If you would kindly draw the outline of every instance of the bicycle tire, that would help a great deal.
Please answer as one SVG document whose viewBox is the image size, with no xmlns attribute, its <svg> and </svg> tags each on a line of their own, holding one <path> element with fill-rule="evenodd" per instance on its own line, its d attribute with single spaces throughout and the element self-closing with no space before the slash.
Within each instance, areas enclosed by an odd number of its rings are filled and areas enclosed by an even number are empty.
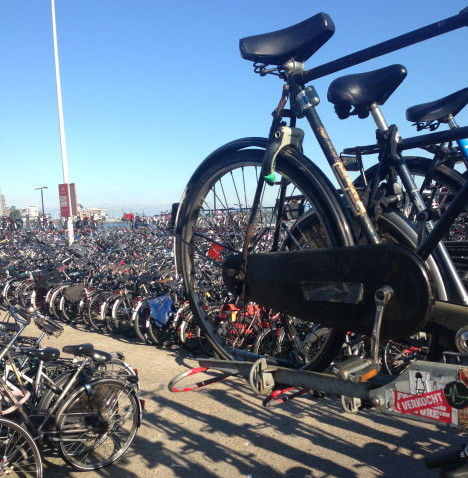
<svg viewBox="0 0 468 478">
<path fill-rule="evenodd" d="M 15 301 L 15 293 L 16 289 L 24 282 L 22 280 L 14 279 L 9 279 L 5 284 L 3 288 L 2 294 L 4 302 L 8 306 L 12 305 L 12 301 Z"/>
<path fill-rule="evenodd" d="M 225 359 L 233 359 L 235 353 L 216 331 L 217 324 L 213 324 L 207 312 L 217 302 L 223 304 L 222 298 L 227 294 L 226 285 L 222 279 L 222 264 L 226 263 L 227 251 L 237 253 L 241 250 L 245 229 L 245 218 L 240 213 L 249 208 L 260 173 L 264 151 L 255 149 L 248 149 L 230 153 L 208 157 L 199 167 L 188 183 L 178 211 L 176 228 L 175 251 L 178 270 L 182 275 L 192 311 L 216 355 Z M 282 179 L 265 192 L 257 218 L 256 232 L 257 236 L 251 249 L 255 251 L 267 251 L 271 249 L 271 238 L 267 233 L 276 214 L 273 190 L 277 191 L 280 183 L 286 191 L 285 197 L 290 198 L 283 224 L 290 229 L 298 222 L 293 209 L 295 197 L 300 196 L 304 209 L 314 210 L 317 220 L 313 230 L 307 231 L 295 230 L 308 236 L 301 247 L 315 247 L 345 246 L 354 244 L 347 218 L 335 189 L 317 166 L 293 148 L 285 148 L 277 158 L 276 173 Z M 325 344 L 322 359 L 310 368 L 317 370 L 323 369 L 328 365 L 343 343 L 345 331 L 330 329 L 330 341 Z M 209 212 L 222 211 L 225 224 L 220 224 L 216 216 L 208 216 Z M 230 296 L 229 302 L 241 302 L 242 296 Z M 283 244 L 288 235 L 287 231 L 282 233 Z M 213 271 L 208 268 L 208 263 L 217 266 Z"/>
<path fill-rule="evenodd" d="M 68 299 L 67 300 L 63 294 L 60 299 L 60 303 L 59 307 L 61 319 L 66 323 L 72 324 L 78 322 L 79 317 L 80 313 L 79 302 L 80 301 L 72 302 Z"/>
<path fill-rule="evenodd" d="M 57 443 L 59 451 L 64 460 L 74 468 L 80 471 L 88 471 L 100 469 L 111 464 L 122 456 L 132 443 L 140 424 L 141 414 L 141 407 L 134 388 L 121 380 L 109 378 L 103 378 L 90 383 L 91 391 L 89 387 L 76 389 L 61 406 L 57 412 L 56 419 Z"/>
<path fill-rule="evenodd" d="M 116 333 L 117 331 L 116 323 L 113 319 L 113 312 L 112 314 L 114 304 L 120 299 L 120 295 L 114 292 L 111 294 L 107 295 L 102 304 L 101 309 L 101 319 L 105 325 L 104 330 L 110 333 Z"/>
<path fill-rule="evenodd" d="M 162 346 L 166 342 L 167 342 L 173 333 L 173 329 L 170 327 L 170 323 L 163 325 L 158 324 L 155 318 L 150 317 L 149 324 L 147 329 L 151 342 L 155 345 Z M 169 320 L 173 320 L 172 318 Z"/>
<path fill-rule="evenodd" d="M 203 334 L 191 311 L 186 311 L 183 319 L 179 327 L 179 340 L 183 347 L 193 354 L 203 353 L 209 356 L 213 355 L 213 351 Z"/>
<path fill-rule="evenodd" d="M 105 300 L 110 296 L 115 296 L 112 292 L 105 291 L 101 291 L 94 294 L 90 300 L 88 304 L 87 316 L 88 318 L 87 323 L 96 331 L 102 333 L 107 329 L 107 324 L 106 320 L 102 317 L 102 310 Z"/>
<path fill-rule="evenodd" d="M 31 305 L 31 296 L 33 289 L 34 291 L 35 283 L 33 282 L 25 282 L 18 287 L 15 293 L 18 303 L 21 307 L 26 308 Z"/>
<path fill-rule="evenodd" d="M 113 328 L 115 332 L 122 334 L 129 337 L 135 337 L 135 333 L 134 328 L 132 321 L 133 315 L 133 310 L 132 301 L 129 297 L 121 296 L 113 303 L 111 312 L 112 318 Z"/>
<path fill-rule="evenodd" d="M 0 473 L 3 477 L 5 475 L 20 476 L 26 478 L 42 478 L 43 474 L 43 467 L 41 454 L 33 438 L 29 432 L 17 423 L 4 417 L 0 417 L 0 451 L 2 458 L 0 465 Z"/>
<path fill-rule="evenodd" d="M 50 297 L 48 305 L 50 306 L 48 311 L 54 318 L 58 320 L 63 320 L 60 311 L 60 303 L 62 295 L 64 290 L 68 286 L 64 285 L 59 286 L 55 287 L 48 292 Z"/>
<path fill-rule="evenodd" d="M 256 354 L 265 356 L 269 356 L 277 358 L 283 358 L 287 357 L 288 353 L 282 347 L 283 343 L 284 331 L 280 328 L 270 327 L 265 329 L 258 335 L 254 344 L 253 351 Z"/>
<path fill-rule="evenodd" d="M 135 333 L 142 343 L 150 345 L 153 345 L 153 343 L 148 330 L 150 310 L 147 300 L 143 299 L 136 307 L 133 313 L 132 321 L 134 328 Z"/>
</svg>

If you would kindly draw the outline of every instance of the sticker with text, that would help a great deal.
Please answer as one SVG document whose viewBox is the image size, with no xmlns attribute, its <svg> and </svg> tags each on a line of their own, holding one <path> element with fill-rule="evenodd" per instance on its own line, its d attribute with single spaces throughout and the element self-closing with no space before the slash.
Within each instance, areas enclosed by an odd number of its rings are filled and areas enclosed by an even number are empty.
<svg viewBox="0 0 468 478">
<path fill-rule="evenodd" d="M 399 413 L 416 415 L 440 422 L 447 423 L 452 423 L 452 410 L 445 397 L 444 390 L 437 390 L 435 391 L 417 395 L 394 391 L 394 410 Z"/>
</svg>

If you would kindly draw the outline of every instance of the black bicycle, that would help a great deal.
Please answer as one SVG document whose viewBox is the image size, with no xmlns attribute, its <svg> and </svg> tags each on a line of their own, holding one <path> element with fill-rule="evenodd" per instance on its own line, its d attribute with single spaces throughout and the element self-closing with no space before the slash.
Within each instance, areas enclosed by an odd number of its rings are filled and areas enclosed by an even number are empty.
<svg viewBox="0 0 468 478">
<path fill-rule="evenodd" d="M 328 367 L 341 349 L 347 330 L 374 336 L 374 350 L 371 376 L 379 372 L 377 353 L 379 340 L 404 341 L 422 330 L 437 338 L 432 350 L 433 356 L 447 350 L 466 351 L 465 334 L 468 321 L 468 297 L 463 283 L 442 239 L 465 206 L 468 196 L 466 183 L 458 190 L 442 215 L 435 222 L 403 156 L 404 151 L 468 137 L 467 126 L 401 140 L 396 126 L 388 126 L 379 107 L 384 104 L 406 76 L 406 69 L 400 64 L 361 74 L 348 75 L 335 80 L 329 88 L 328 98 L 334 105 L 339 117 L 345 118 L 352 114 L 364 118 L 371 114 L 376 123 L 379 163 L 374 180 L 367 184 L 365 196 L 353 185 L 342 158 L 336 151 L 316 111 L 319 98 L 310 81 L 397 49 L 467 25 L 468 11 L 464 10 L 458 15 L 308 71 L 304 70 L 304 64 L 334 33 L 334 25 L 329 16 L 322 13 L 291 27 L 275 32 L 245 38 L 240 41 L 241 57 L 254 62 L 254 71 L 261 75 L 277 75 L 284 83 L 280 100 L 275 110 L 268 138 L 244 138 L 224 145 L 206 158 L 191 177 L 181 200 L 175 228 L 175 247 L 178 270 L 182 275 L 193 313 L 218 356 L 227 359 L 239 357 L 240 352 L 228 345 L 213 321 L 213 311 L 234 303 L 237 310 L 245 311 L 254 304 L 259 308 L 310 322 L 319 330 L 313 356 L 308 355 L 304 368 L 321 371 Z M 300 118 L 306 118 L 339 184 L 338 191 L 323 172 L 302 151 L 304 132 L 295 125 Z M 459 102 L 443 104 L 445 113 L 452 116 L 465 105 Z M 401 210 L 407 200 L 417 215 L 416 226 Z M 289 335 L 294 339 L 300 336 L 290 320 Z"/>
</svg>

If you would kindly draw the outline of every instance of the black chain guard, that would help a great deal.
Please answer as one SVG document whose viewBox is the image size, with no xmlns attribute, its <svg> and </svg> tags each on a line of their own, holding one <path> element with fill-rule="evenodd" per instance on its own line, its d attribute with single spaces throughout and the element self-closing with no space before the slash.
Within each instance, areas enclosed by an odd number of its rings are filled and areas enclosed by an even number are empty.
<svg viewBox="0 0 468 478">
<path fill-rule="evenodd" d="M 424 262 L 410 250 L 400 245 L 387 243 L 383 244 L 337 248 L 254 254 L 248 257 L 246 287 L 248 299 L 276 311 L 299 317 L 304 320 L 339 328 L 348 331 L 370 334 L 373 326 L 376 307 L 374 297 L 376 290 L 385 285 L 390 286 L 394 294 L 385 308 L 381 337 L 388 339 L 403 339 L 423 329 L 428 319 L 434 302 L 429 276 Z"/>
</svg>

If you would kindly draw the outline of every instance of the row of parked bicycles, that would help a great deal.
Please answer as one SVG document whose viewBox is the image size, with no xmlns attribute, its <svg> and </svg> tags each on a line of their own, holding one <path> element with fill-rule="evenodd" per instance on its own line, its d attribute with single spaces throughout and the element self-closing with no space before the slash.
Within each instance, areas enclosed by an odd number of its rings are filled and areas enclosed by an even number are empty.
<svg viewBox="0 0 468 478">
<path fill-rule="evenodd" d="M 3 278 L 0 291 L 0 305 L 9 306 L 13 301 L 23 307 L 33 306 L 36 310 L 56 320 L 75 326 L 84 326 L 95 332 L 124 335 L 141 343 L 160 345 L 177 340 L 183 345 L 193 346 L 204 342 L 200 340 L 192 340 L 201 330 L 195 326 L 185 298 L 181 281 L 175 276 L 172 249 L 172 233 L 165 227 L 136 229 L 114 228 L 110 231 L 103 229 L 81 238 L 69 248 L 60 234 L 27 233 L 11 238 L 13 243 L 8 242 Z"/>
<path fill-rule="evenodd" d="M 2 455 L 0 470 L 2 475 L 41 477 L 43 472 L 42 455 L 48 449 L 56 450 L 67 464 L 80 471 L 96 470 L 111 464 L 123 455 L 133 441 L 141 422 L 142 404 L 138 396 L 138 377 L 135 370 L 126 363 L 122 355 L 98 350 L 90 343 L 63 346 L 62 351 L 53 347 L 43 347 L 41 343 L 44 337 L 60 336 L 63 326 L 31 307 L 25 308 L 13 304 L 8 306 L 0 326 L 0 389 L 1 405 L 0 428 L 0 451 Z M 31 336 L 24 333 L 32 321 L 41 334 Z"/>
<path fill-rule="evenodd" d="M 15 235 L 16 246 L 28 260 L 18 261 L 18 253 L 9 254 L 17 263 L 5 266 L 0 298 L 0 304 L 7 307 L 14 303 L 24 308 L 31 306 L 40 313 L 62 323 L 77 327 L 87 327 L 90 331 L 123 336 L 142 344 L 159 346 L 178 344 L 197 354 L 213 355 L 213 349 L 192 312 L 181 279 L 176 275 L 172 251 L 173 232 L 171 228 L 164 227 L 141 230 L 123 228 L 97 232 L 68 247 L 60 234 L 28 233 L 21 238 Z M 216 307 L 212 299 L 210 314 L 217 333 L 229 346 L 254 354 L 274 357 L 289 366 L 297 368 L 312 361 L 328 331 L 324 326 L 277 313 L 253 303 L 245 309 L 229 300 L 229 289 L 223 288 L 223 298 Z M 387 341 L 380 349 L 381 364 L 388 374 L 397 375 L 413 361 L 426 356 L 430 345 L 426 335 L 422 334 L 402 343 Z M 370 353 L 370 336 L 348 332 L 334 361 L 350 355 L 364 357 Z M 231 213 L 213 211 L 219 233 L 226 228 L 231 228 L 234 235 L 240 231 L 224 223 Z M 215 249 L 207 252 L 206 261 L 215 264 L 210 274 L 216 273 L 217 259 Z M 246 217 L 245 213 L 236 212 L 238 222 Z M 207 275 L 208 269 L 205 265 L 202 272 Z"/>
</svg>

